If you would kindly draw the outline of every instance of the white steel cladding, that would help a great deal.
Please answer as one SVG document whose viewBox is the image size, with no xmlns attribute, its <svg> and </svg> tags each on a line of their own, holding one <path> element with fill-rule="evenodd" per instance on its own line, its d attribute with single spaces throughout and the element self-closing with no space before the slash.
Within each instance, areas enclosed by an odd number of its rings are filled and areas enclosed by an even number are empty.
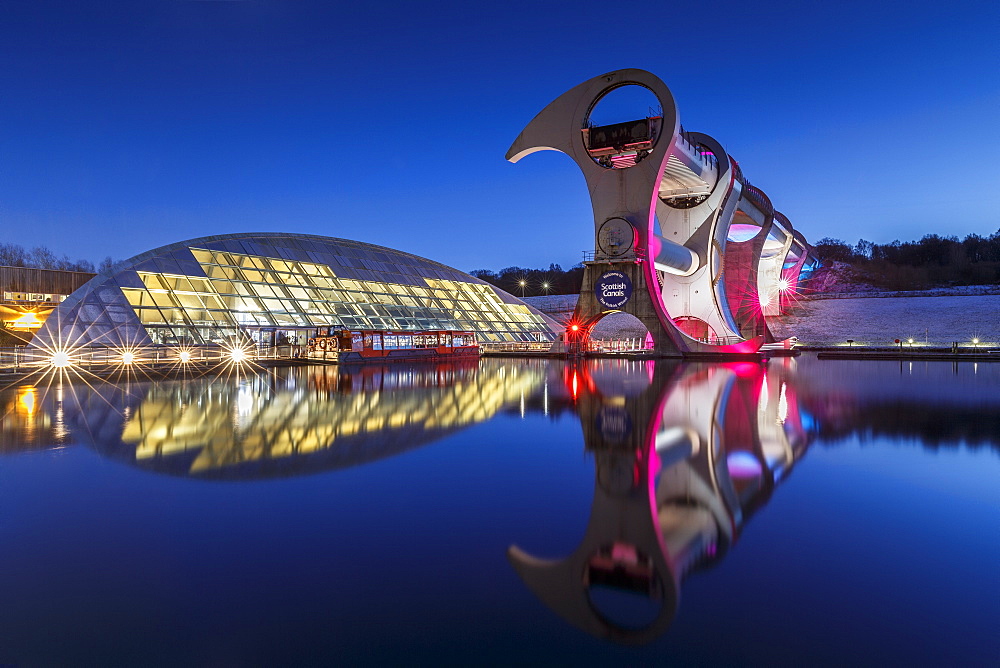
<svg viewBox="0 0 1000 668">
<path fill-rule="evenodd" d="M 335 238 L 277 233 L 253 233 L 199 238 L 166 246 L 124 261 L 80 288 L 56 309 L 35 337 L 34 345 L 55 348 L 95 345 L 126 346 L 157 344 L 222 344 L 252 337 L 253 332 L 291 331 L 311 335 L 331 328 L 385 330 L 439 330 L 474 331 L 483 342 L 554 340 L 556 323 L 513 296 L 463 272 L 420 257 L 379 246 Z"/>
</svg>

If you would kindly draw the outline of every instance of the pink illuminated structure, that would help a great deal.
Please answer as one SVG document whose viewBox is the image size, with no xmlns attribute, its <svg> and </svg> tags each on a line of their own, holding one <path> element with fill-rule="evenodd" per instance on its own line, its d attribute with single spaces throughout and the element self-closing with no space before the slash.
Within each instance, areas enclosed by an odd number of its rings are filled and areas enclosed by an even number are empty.
<svg viewBox="0 0 1000 668">
<path fill-rule="evenodd" d="M 648 643 L 668 630 L 678 610 L 682 582 L 689 574 L 717 563 L 736 545 L 749 517 L 765 505 L 776 488 L 807 452 L 810 439 L 799 410 L 795 388 L 796 359 L 785 357 L 766 364 L 743 362 L 686 365 L 652 361 L 586 360 L 567 369 L 565 380 L 583 428 L 587 450 L 595 461 L 595 486 L 588 524 L 578 547 L 562 558 L 540 558 L 515 545 L 509 546 L 507 557 L 523 583 L 546 605 L 571 624 L 595 636 L 627 644 Z M 619 605 L 606 607 L 610 595 Z"/>
<path fill-rule="evenodd" d="M 756 352 L 766 342 L 774 341 L 764 319 L 788 302 L 776 294 L 802 278 L 788 279 L 788 258 L 795 235 L 787 218 L 776 212 L 767 196 L 744 178 L 740 167 L 714 138 L 682 130 L 672 92 L 658 77 L 640 69 L 626 69 L 598 76 L 571 89 L 549 104 L 527 125 L 506 154 L 511 163 L 540 150 L 556 150 L 571 156 L 583 173 L 591 198 L 594 220 L 594 251 L 586 253 L 585 273 L 576 310 L 564 336 L 569 353 L 581 352 L 593 326 L 609 313 L 626 312 L 638 318 L 648 330 L 657 354 L 691 356 Z M 596 125 L 591 117 L 596 107 L 611 93 L 627 87 L 639 87 L 652 93 L 660 104 L 643 118 L 607 125 Z M 800 234 L 797 240 L 800 257 L 808 255 L 809 248 Z"/>
</svg>

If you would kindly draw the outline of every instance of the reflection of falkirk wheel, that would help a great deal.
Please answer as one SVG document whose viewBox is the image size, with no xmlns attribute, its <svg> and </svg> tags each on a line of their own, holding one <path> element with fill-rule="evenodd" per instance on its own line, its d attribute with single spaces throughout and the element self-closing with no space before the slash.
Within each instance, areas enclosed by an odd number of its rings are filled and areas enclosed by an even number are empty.
<svg viewBox="0 0 1000 668">
<path fill-rule="evenodd" d="M 588 449 L 596 460 L 594 496 L 586 532 L 574 552 L 559 560 L 540 559 L 513 545 L 508 550 L 509 561 L 531 591 L 562 618 L 592 635 L 625 643 L 647 643 L 666 631 L 677 613 L 682 580 L 692 571 L 715 562 L 727 554 L 749 516 L 766 502 L 775 486 L 805 453 L 809 441 L 798 416 L 794 388 L 787 368 L 744 364 L 682 369 L 658 367 L 645 390 L 605 394 L 587 377 L 593 366 L 584 366 L 577 372 L 585 377 L 579 387 L 595 389 L 581 393 L 577 405 Z M 614 593 L 617 605 L 602 606 L 607 593 Z M 621 618 L 625 596 L 630 598 L 626 618 Z"/>
<path fill-rule="evenodd" d="M 583 172 L 591 196 L 595 227 L 595 256 L 586 265 L 580 296 L 567 336 L 571 352 L 580 351 L 592 327 L 607 314 L 620 311 L 635 315 L 651 333 L 655 350 L 661 354 L 738 353 L 756 352 L 764 342 L 773 340 L 763 316 L 771 294 L 790 285 L 781 277 L 794 234 L 786 218 L 775 212 L 765 194 L 747 182 L 740 169 L 716 140 L 704 134 L 682 132 L 673 96 L 662 80 L 644 70 L 627 69 L 598 76 L 568 91 L 543 109 L 525 128 L 506 154 L 512 163 L 537 150 L 556 150 L 571 156 Z M 591 113 L 606 94 L 626 86 L 640 86 L 654 93 L 662 108 L 662 114 L 606 126 L 592 126 Z"/>
</svg>

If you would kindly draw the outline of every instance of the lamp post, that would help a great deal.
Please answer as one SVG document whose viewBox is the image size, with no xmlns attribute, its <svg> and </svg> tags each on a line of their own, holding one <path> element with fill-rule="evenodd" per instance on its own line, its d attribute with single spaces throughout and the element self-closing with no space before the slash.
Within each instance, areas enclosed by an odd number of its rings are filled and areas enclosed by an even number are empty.
<svg viewBox="0 0 1000 668">
<path fill-rule="evenodd" d="M 522 280 L 519 281 L 519 285 L 521 289 L 522 297 L 523 299 L 525 296 L 525 291 L 526 281 L 522 279 Z"/>
</svg>

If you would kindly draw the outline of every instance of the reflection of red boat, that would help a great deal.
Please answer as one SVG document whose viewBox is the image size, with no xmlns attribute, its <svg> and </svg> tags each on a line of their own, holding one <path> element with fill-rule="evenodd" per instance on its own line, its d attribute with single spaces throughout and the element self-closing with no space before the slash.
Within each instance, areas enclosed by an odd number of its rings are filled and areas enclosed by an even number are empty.
<svg viewBox="0 0 1000 668">
<path fill-rule="evenodd" d="M 478 357 L 480 352 L 475 332 L 439 331 L 408 331 L 340 330 L 325 336 L 319 336 L 309 340 L 306 354 L 307 358 L 348 363 L 407 361 L 435 361 Z"/>
<path fill-rule="evenodd" d="M 451 360 L 402 368 L 393 364 L 368 363 L 337 368 L 332 366 L 314 367 L 308 379 L 310 388 L 329 394 L 335 393 L 346 394 L 369 394 L 375 392 L 388 392 L 400 390 L 431 389 L 452 386 L 459 382 L 471 382 L 479 368 L 478 358 L 463 357 Z"/>
</svg>

